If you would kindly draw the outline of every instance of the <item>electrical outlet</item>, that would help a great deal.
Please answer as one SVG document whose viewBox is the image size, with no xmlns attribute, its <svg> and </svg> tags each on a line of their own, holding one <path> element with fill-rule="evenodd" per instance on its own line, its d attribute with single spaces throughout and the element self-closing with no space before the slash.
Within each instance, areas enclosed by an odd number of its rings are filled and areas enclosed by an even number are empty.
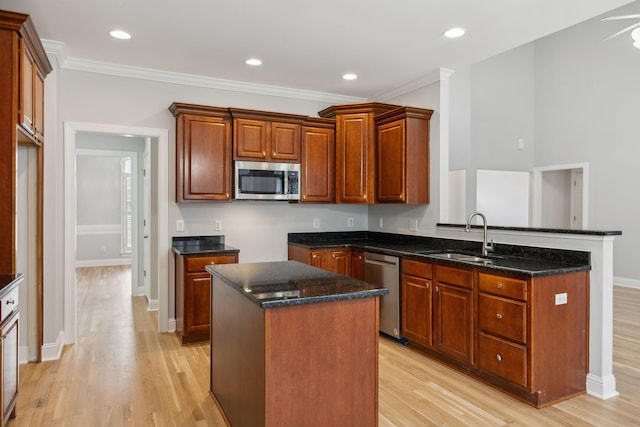
<svg viewBox="0 0 640 427">
<path fill-rule="evenodd" d="M 104 245 L 101 246 L 101 251 L 102 253 L 106 253 L 107 251 L 107 247 Z"/>
<path fill-rule="evenodd" d="M 320 223 L 319 219 L 315 218 L 313 220 L 313 228 L 316 229 L 320 228 Z"/>
<path fill-rule="evenodd" d="M 354 227 L 354 219 L 352 218 L 348 218 L 347 225 L 349 227 Z"/>
<path fill-rule="evenodd" d="M 555 305 L 560 305 L 567 304 L 567 293 L 558 293 L 560 294 L 555 294 Z"/>
<path fill-rule="evenodd" d="M 184 220 L 176 220 L 176 231 L 179 232 L 183 232 L 184 230 Z"/>
<path fill-rule="evenodd" d="M 409 230 L 412 231 L 417 231 L 417 219 L 410 219 L 409 222 Z"/>
<path fill-rule="evenodd" d="M 383 219 L 381 216 L 378 220 L 378 225 L 381 230 L 383 227 Z"/>
<path fill-rule="evenodd" d="M 222 229 L 222 221 L 220 220 L 215 220 L 214 223 L 214 230 L 217 231 L 221 231 Z"/>
</svg>

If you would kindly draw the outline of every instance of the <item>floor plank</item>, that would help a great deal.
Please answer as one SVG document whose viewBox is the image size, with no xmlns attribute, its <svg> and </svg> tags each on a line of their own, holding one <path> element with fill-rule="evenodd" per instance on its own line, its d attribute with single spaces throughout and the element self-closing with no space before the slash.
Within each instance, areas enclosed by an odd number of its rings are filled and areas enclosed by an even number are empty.
<svg viewBox="0 0 640 427">
<path fill-rule="evenodd" d="M 125 266 L 78 268 L 77 273 L 77 343 L 64 348 L 61 360 L 20 366 L 20 387 L 16 418 L 9 423 L 13 426 L 224 426 L 223 418 L 208 396 L 209 344 L 181 346 L 175 334 L 157 334 L 157 312 L 147 312 L 145 297 L 130 297 L 130 270 Z M 605 401 L 586 395 L 538 410 L 421 354 L 384 338 L 380 341 L 380 362 L 379 425 L 387 427 L 400 426 L 640 426 L 640 289 L 614 287 L 614 373 L 620 395 Z"/>
</svg>

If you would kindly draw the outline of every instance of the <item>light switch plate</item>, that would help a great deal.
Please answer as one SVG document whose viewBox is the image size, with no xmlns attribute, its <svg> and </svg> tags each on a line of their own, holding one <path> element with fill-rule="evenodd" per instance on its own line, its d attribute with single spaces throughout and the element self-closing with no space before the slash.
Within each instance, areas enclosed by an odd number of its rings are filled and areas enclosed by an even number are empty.
<svg viewBox="0 0 640 427">
<path fill-rule="evenodd" d="M 220 220 L 215 220 L 214 223 L 214 230 L 217 231 L 221 231 L 222 229 L 222 221 Z"/>
<path fill-rule="evenodd" d="M 409 230 L 412 231 L 417 231 L 417 219 L 410 219 L 409 222 Z"/>
<path fill-rule="evenodd" d="M 352 218 L 348 218 L 347 225 L 349 227 L 354 227 L 354 219 Z"/>
<path fill-rule="evenodd" d="M 314 220 L 313 218 L 313 228 L 316 229 L 320 228 L 320 223 L 319 219 L 315 218 Z"/>
<path fill-rule="evenodd" d="M 183 220 L 179 219 L 181 220 L 176 220 L 176 231 L 179 232 L 183 232 L 184 230 L 184 220 Z"/>
</svg>

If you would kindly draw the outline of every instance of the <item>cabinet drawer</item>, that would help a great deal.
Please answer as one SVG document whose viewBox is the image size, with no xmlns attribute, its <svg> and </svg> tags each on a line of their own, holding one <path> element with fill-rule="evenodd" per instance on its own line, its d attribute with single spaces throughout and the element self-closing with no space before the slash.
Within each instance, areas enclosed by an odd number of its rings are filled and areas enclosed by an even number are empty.
<svg viewBox="0 0 640 427">
<path fill-rule="evenodd" d="M 464 287 L 472 288 L 472 271 L 466 269 L 451 267 L 436 264 L 434 267 L 434 279 L 441 282 Z"/>
<path fill-rule="evenodd" d="M 479 368 L 487 372 L 501 377 L 519 386 L 527 387 L 527 351 L 525 347 L 482 333 L 479 334 Z"/>
<path fill-rule="evenodd" d="M 479 324 L 481 330 L 488 332 L 526 344 L 526 303 L 480 293 L 479 298 Z"/>
<path fill-rule="evenodd" d="M 418 277 L 427 278 L 432 278 L 432 264 L 413 260 L 403 260 L 402 266 L 403 274 L 406 274 Z"/>
<path fill-rule="evenodd" d="M 237 255 L 216 255 L 218 256 L 194 257 L 186 257 L 185 261 L 186 267 L 186 271 L 190 273 L 193 272 L 204 272 L 207 265 L 216 264 L 228 264 L 237 262 Z"/>
<path fill-rule="evenodd" d="M 522 300 L 527 300 L 527 281 L 525 280 L 494 275 L 483 273 L 479 273 L 479 287 L 480 291 L 494 294 L 506 297 L 515 298 Z"/>
<path fill-rule="evenodd" d="M 0 300 L 0 323 L 6 319 L 13 311 L 18 309 L 19 297 L 19 289 L 20 288 L 16 287 L 12 290 Z"/>
</svg>

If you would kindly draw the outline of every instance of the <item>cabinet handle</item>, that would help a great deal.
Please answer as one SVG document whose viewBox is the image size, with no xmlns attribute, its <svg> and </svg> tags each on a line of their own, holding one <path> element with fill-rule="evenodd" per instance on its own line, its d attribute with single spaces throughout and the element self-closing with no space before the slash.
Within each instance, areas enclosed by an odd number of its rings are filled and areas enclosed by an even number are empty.
<svg viewBox="0 0 640 427">
<path fill-rule="evenodd" d="M 497 356 L 496 357 L 497 361 L 501 362 L 503 358 L 502 357 L 499 353 L 495 355 Z"/>
<path fill-rule="evenodd" d="M 303 194 L 302 196 L 302 200 L 306 200 L 306 195 Z"/>
<path fill-rule="evenodd" d="M 429 283 L 425 283 L 425 286 L 428 290 L 430 288 L 430 284 Z"/>
<path fill-rule="evenodd" d="M 13 299 L 9 300 L 7 300 L 6 303 L 7 305 L 11 305 L 15 304 L 15 300 Z"/>
<path fill-rule="evenodd" d="M 363 196 L 363 200 L 367 201 L 365 200 L 367 200 L 367 196 L 365 193 Z"/>
<path fill-rule="evenodd" d="M 262 153 L 262 157 L 265 158 L 266 157 L 266 153 L 264 150 Z"/>
<path fill-rule="evenodd" d="M 497 283 L 497 285 L 496 285 L 498 289 L 502 289 L 503 288 L 503 284 L 501 283 Z"/>
<path fill-rule="evenodd" d="M 274 159 L 277 155 L 278 154 L 274 151 L 273 153 L 272 151 L 272 157 L 274 157 Z"/>
<path fill-rule="evenodd" d="M 436 286 L 435 289 L 436 292 L 439 292 L 439 286 Z"/>
<path fill-rule="evenodd" d="M 502 319 L 503 317 L 504 316 L 500 313 L 497 313 L 496 315 L 497 319 Z"/>
<path fill-rule="evenodd" d="M 229 193 L 227 193 L 225 194 L 226 198 L 229 198 L 230 194 L 229 196 Z"/>
<path fill-rule="evenodd" d="M 319 255 L 313 255 L 312 258 L 315 259 L 319 258 Z"/>
<path fill-rule="evenodd" d="M 211 265 L 215 265 L 215 261 L 211 261 L 210 264 Z"/>
</svg>

